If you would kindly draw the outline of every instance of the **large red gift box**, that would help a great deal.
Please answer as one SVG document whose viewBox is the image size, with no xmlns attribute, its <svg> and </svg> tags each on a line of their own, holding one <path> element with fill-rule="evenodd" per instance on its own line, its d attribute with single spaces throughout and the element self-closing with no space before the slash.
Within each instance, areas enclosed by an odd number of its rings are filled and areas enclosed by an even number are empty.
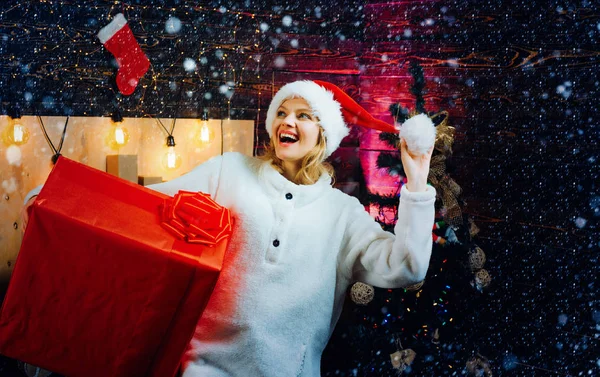
<svg viewBox="0 0 600 377">
<path fill-rule="evenodd" d="M 30 218 L 0 314 L 0 353 L 70 377 L 145 376 L 170 377 L 176 374 L 182 356 L 193 335 L 197 323 L 217 280 L 228 240 L 224 235 L 231 230 L 229 212 L 223 208 L 219 219 L 197 221 L 190 226 L 198 230 L 204 225 L 221 227 L 211 240 L 198 243 L 198 234 L 173 236 L 186 230 L 186 225 L 176 219 L 170 223 L 161 217 L 179 204 L 169 197 L 62 157 L 57 163 L 29 213 Z M 207 212 L 187 202 L 184 218 L 194 211 Z M 215 208 L 216 203 L 208 199 L 202 205 Z"/>
</svg>

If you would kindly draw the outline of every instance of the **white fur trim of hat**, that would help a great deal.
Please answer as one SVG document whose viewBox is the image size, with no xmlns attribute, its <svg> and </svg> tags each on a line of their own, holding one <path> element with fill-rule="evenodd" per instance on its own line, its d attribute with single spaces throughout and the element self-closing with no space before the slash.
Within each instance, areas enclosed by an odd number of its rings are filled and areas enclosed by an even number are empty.
<svg viewBox="0 0 600 377">
<path fill-rule="evenodd" d="M 285 100 L 300 97 L 306 100 L 315 116 L 318 117 L 320 126 L 324 129 L 324 134 L 326 141 L 326 148 L 325 157 L 329 157 L 339 146 L 343 138 L 349 134 L 349 129 L 344 120 L 341 110 L 341 106 L 339 102 L 334 99 L 333 93 L 327 90 L 313 81 L 306 80 L 292 82 L 285 85 L 275 94 L 268 108 L 265 125 L 270 137 L 273 137 L 273 124 L 276 117 L 278 108 Z"/>
</svg>

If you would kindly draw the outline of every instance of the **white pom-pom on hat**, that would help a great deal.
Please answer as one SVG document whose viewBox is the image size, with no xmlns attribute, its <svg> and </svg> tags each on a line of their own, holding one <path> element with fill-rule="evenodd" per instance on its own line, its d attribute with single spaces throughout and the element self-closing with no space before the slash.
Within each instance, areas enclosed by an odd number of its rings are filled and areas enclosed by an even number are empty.
<svg viewBox="0 0 600 377">
<path fill-rule="evenodd" d="M 409 152 L 414 155 L 421 155 L 426 154 L 429 149 L 434 145 L 436 136 L 436 129 L 431 119 L 426 114 L 419 114 L 410 118 L 403 123 L 400 128 L 399 136 L 405 140 Z"/>
</svg>

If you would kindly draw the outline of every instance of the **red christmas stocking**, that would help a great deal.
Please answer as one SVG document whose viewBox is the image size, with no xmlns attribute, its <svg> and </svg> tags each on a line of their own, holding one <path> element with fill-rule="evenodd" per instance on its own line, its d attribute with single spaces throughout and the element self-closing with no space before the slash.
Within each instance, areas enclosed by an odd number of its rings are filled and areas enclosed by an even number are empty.
<svg viewBox="0 0 600 377">
<path fill-rule="evenodd" d="M 100 30 L 98 37 L 104 45 L 114 56 L 119 66 L 116 82 L 120 92 L 124 95 L 131 95 L 134 91 L 141 77 L 145 74 L 149 67 L 150 63 L 147 57 L 140 47 L 133 34 L 122 13 L 118 13 L 111 22 Z"/>
</svg>

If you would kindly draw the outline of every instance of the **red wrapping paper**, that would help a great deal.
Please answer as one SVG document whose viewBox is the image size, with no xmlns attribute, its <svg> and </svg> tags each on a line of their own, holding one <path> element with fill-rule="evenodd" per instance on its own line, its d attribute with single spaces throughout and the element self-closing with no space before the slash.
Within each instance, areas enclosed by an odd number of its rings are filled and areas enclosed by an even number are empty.
<svg viewBox="0 0 600 377">
<path fill-rule="evenodd" d="M 0 353 L 70 377 L 128 377 L 143 376 L 170 377 L 176 374 L 179 363 L 218 277 L 228 239 L 223 236 L 209 246 L 204 243 L 191 243 L 173 236 L 162 224 L 170 219 L 162 217 L 165 208 L 171 207 L 174 199 L 62 157 L 54 168 L 34 205 L 30 207 L 30 218 L 5 299 L 0 312 Z M 229 211 L 222 211 L 224 218 L 209 218 L 203 221 L 212 225 L 211 233 L 215 234 L 215 223 L 222 225 L 229 219 Z M 204 222 L 188 218 L 201 229 Z M 231 232 L 231 224 L 218 231 Z"/>
</svg>

